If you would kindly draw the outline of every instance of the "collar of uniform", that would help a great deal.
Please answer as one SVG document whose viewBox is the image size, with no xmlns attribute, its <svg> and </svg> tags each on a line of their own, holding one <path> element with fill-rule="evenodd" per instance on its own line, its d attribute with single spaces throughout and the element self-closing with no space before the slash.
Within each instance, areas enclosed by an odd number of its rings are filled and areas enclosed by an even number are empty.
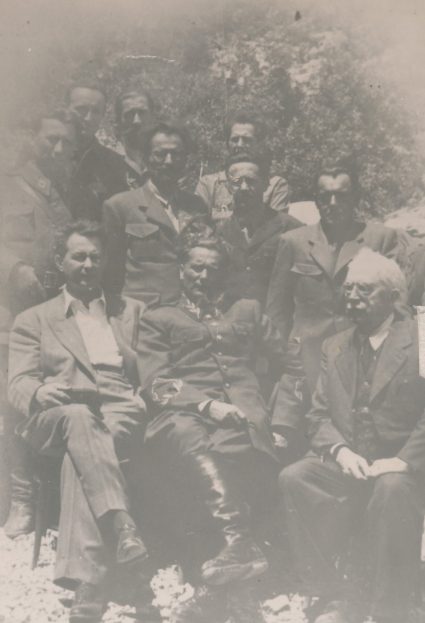
<svg viewBox="0 0 425 623">
<path fill-rule="evenodd" d="M 361 344 L 364 340 L 368 339 L 370 345 L 374 352 L 378 351 L 388 336 L 392 325 L 396 316 L 392 312 L 371 335 L 366 336 L 359 333 L 359 341 Z"/>
<path fill-rule="evenodd" d="M 351 234 L 355 234 L 347 237 L 343 242 L 348 242 L 354 240 L 362 242 L 364 238 L 364 231 L 367 225 L 367 224 L 359 220 L 355 220 L 352 225 L 352 230 Z M 313 242 L 316 240 L 329 242 L 328 241 L 324 228 L 320 219 L 317 223 L 310 225 L 311 229 L 312 235 L 309 239 Z"/>
<path fill-rule="evenodd" d="M 52 182 L 42 173 L 34 161 L 28 161 L 20 171 L 20 174 L 25 181 L 35 190 L 40 193 L 48 197 L 50 194 L 52 186 Z"/>
<path fill-rule="evenodd" d="M 186 294 L 182 293 L 180 300 L 180 305 L 189 315 L 193 316 L 198 320 L 202 320 L 209 316 L 212 318 L 218 318 L 221 314 L 221 308 L 223 304 L 225 295 L 221 294 L 216 301 L 209 303 L 211 304 L 207 307 L 202 308 L 188 298 Z"/>
<path fill-rule="evenodd" d="M 73 305 L 75 301 L 79 304 L 82 303 L 80 300 L 70 294 L 65 285 L 62 290 L 64 297 L 64 307 L 65 315 L 68 316 L 73 309 Z M 101 296 L 96 298 L 91 301 L 89 305 L 95 301 L 101 301 L 105 310 L 106 310 L 106 300 L 104 294 L 102 290 Z"/>
</svg>

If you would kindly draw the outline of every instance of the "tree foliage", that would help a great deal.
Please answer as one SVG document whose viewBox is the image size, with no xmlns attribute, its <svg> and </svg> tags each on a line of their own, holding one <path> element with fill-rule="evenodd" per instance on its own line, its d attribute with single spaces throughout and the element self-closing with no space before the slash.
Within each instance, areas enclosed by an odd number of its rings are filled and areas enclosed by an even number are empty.
<svg viewBox="0 0 425 623">
<path fill-rule="evenodd" d="M 109 107 L 103 130 L 106 142 L 113 142 L 113 101 L 120 90 L 140 85 L 152 92 L 164 116 L 176 118 L 187 124 L 198 144 L 198 152 L 191 162 L 191 178 L 194 182 L 199 174 L 216 170 L 221 166 L 225 151 L 223 132 L 224 119 L 229 112 L 241 108 L 259 111 L 268 127 L 268 141 L 274 155 L 274 168 L 289 179 L 293 199 L 311 198 L 312 179 L 322 158 L 331 155 L 353 154 L 359 160 L 365 210 L 372 216 L 379 216 L 411 201 L 421 192 L 421 162 L 415 147 L 414 132 L 390 87 L 372 80 L 368 74 L 371 46 L 345 29 L 331 29 L 318 14 L 298 15 L 290 3 L 281 6 L 271 0 L 259 3 L 236 0 L 206 10 L 204 1 L 189 15 L 165 15 L 147 20 L 140 18 L 122 22 L 114 29 L 101 20 L 74 40 L 57 37 L 51 42 L 52 52 L 38 80 L 38 97 L 33 98 L 40 106 L 60 104 L 69 81 L 100 79 L 108 92 Z"/>
</svg>

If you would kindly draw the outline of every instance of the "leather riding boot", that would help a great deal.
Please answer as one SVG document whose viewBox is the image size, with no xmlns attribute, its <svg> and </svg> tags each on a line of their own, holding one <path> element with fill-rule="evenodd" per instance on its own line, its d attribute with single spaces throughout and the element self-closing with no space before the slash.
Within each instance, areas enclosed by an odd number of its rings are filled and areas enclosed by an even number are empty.
<svg viewBox="0 0 425 623">
<path fill-rule="evenodd" d="M 8 460 L 10 468 L 11 498 L 11 503 L 8 518 L 3 528 L 5 535 L 11 539 L 17 538 L 18 536 L 31 533 L 34 529 L 34 484 L 32 476 L 34 469 L 32 463 L 31 455 L 25 443 L 17 436 L 13 434 L 7 438 L 8 456 Z"/>
<path fill-rule="evenodd" d="M 242 506 L 232 499 L 228 486 L 227 480 L 222 471 L 216 458 L 211 454 L 204 453 L 190 456 L 193 464 L 204 501 L 211 517 L 220 528 L 226 544 L 216 557 L 205 562 L 202 567 L 202 578 L 208 585 L 223 585 L 233 581 L 255 577 L 265 572 L 268 567 L 267 561 L 259 547 L 255 544 L 249 533 L 247 515 Z"/>
</svg>

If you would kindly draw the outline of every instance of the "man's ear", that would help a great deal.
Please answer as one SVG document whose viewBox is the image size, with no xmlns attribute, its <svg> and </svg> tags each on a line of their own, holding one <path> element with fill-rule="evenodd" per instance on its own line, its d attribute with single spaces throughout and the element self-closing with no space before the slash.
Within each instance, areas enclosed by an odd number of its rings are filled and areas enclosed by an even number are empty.
<svg viewBox="0 0 425 623">
<path fill-rule="evenodd" d="M 390 293 L 392 302 L 394 303 L 401 299 L 401 294 L 399 290 L 395 288 L 393 288 Z"/>
<path fill-rule="evenodd" d="M 63 272 L 63 258 L 61 258 L 61 256 L 57 254 L 55 254 L 54 258 L 54 262 L 57 269 L 61 272 Z"/>
</svg>

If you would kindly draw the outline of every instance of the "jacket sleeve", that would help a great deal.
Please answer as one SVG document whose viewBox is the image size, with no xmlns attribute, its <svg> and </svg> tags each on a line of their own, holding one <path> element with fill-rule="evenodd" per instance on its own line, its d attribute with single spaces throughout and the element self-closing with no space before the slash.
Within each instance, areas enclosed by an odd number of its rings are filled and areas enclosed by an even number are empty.
<svg viewBox="0 0 425 623">
<path fill-rule="evenodd" d="M 291 239 L 284 233 L 279 242 L 274 265 L 269 284 L 266 306 L 266 313 L 279 330 L 282 337 L 285 342 L 287 341 L 292 327 L 294 308 L 294 277 L 291 273 L 293 261 L 293 247 Z"/>
<path fill-rule="evenodd" d="M 408 464 L 413 469 L 425 472 L 425 410 L 402 449 L 398 452 L 397 456 Z"/>
<path fill-rule="evenodd" d="M 318 454 L 322 454 L 334 445 L 339 444 L 348 445 L 346 439 L 334 425 L 331 418 L 329 401 L 328 372 L 328 357 L 326 344 L 326 340 L 322 349 L 321 367 L 320 373 L 316 387 L 312 397 L 312 405 L 307 417 L 308 436 L 312 447 Z"/>
<path fill-rule="evenodd" d="M 106 290 L 111 292 L 120 293 L 124 285 L 125 278 L 126 260 L 127 252 L 125 230 L 125 221 L 117 204 L 115 199 L 112 198 L 104 203 L 102 213 L 102 221 L 106 232 L 107 250 L 107 266 L 104 274 L 106 275 L 104 286 Z"/>
<path fill-rule="evenodd" d="M 276 211 L 288 211 L 289 203 L 289 188 L 287 180 L 279 176 L 277 176 L 271 179 L 271 188 L 267 189 L 266 195 L 270 195 L 265 197 L 267 203 L 269 204 L 270 208 Z"/>
<path fill-rule="evenodd" d="M 29 310 L 17 316 L 11 331 L 9 347 L 9 369 L 8 398 L 11 404 L 21 413 L 26 416 L 31 415 L 34 394 L 43 383 L 43 378 L 41 364 L 41 331 L 39 319 L 34 310 Z"/>
<path fill-rule="evenodd" d="M 148 312 L 141 319 L 137 351 L 138 359 L 138 367 L 142 393 L 147 400 L 160 408 L 180 410 L 197 411 L 199 404 L 205 401 L 209 401 L 210 397 L 181 379 L 172 362 L 172 355 L 168 329 L 155 312 Z"/>
</svg>

